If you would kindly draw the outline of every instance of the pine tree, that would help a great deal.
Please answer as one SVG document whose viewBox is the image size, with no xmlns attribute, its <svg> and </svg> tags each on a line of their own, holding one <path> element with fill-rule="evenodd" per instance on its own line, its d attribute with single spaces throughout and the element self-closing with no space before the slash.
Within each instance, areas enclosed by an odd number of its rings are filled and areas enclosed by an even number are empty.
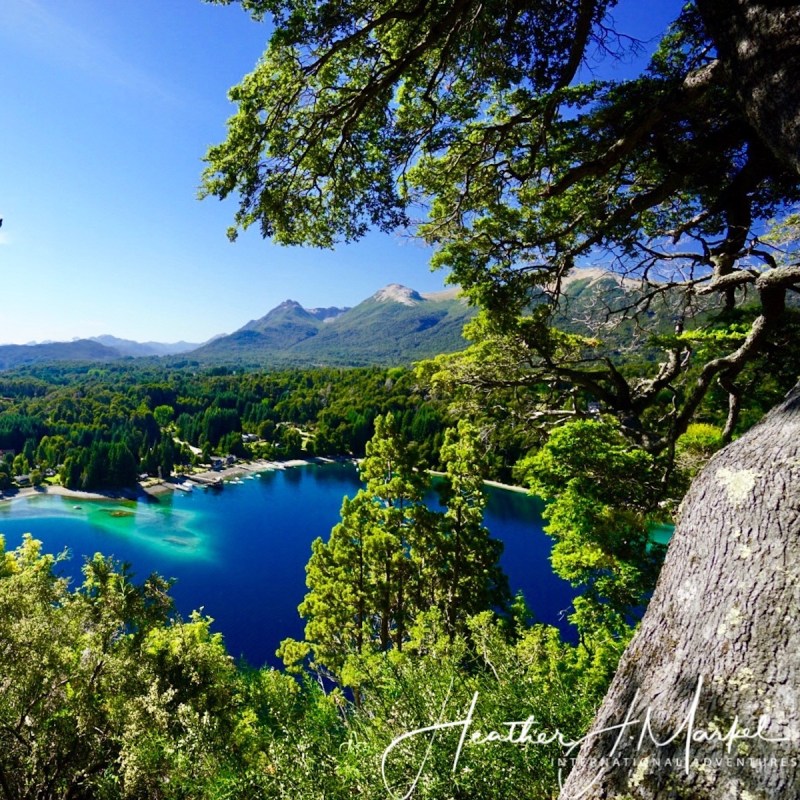
<svg viewBox="0 0 800 800">
<path fill-rule="evenodd" d="M 367 455 L 359 470 L 366 486 L 353 498 L 344 498 L 339 525 L 335 526 L 328 541 L 316 540 L 306 569 L 308 592 L 298 611 L 307 619 L 304 644 L 285 639 L 278 653 L 289 664 L 311 655 L 316 665 L 339 677 L 348 655 L 402 649 L 419 614 L 431 608 L 440 608 L 452 637 L 461 627 L 467 616 L 486 609 L 504 605 L 508 597 L 507 582 L 498 565 L 502 544 L 490 538 L 482 520 L 485 501 L 482 491 L 479 449 L 475 430 L 464 422 L 447 434 L 441 456 L 447 465 L 447 495 L 450 506 L 445 514 L 431 510 L 424 502 L 429 485 L 428 474 L 416 468 L 416 448 L 398 433 L 395 417 L 390 414 L 375 419 L 375 435 L 367 445 Z"/>
<path fill-rule="evenodd" d="M 449 632 L 452 638 L 467 617 L 492 607 L 504 607 L 509 601 L 508 581 L 498 564 L 503 547 L 499 540 L 492 539 L 483 524 L 483 515 L 486 503 L 483 487 L 480 452 L 477 429 L 466 420 L 461 420 L 456 429 L 451 428 L 446 431 L 440 458 L 446 467 L 446 485 L 443 498 L 447 506 L 444 521 L 443 551 L 446 557 L 440 570 L 442 576 L 443 600 Z"/>
<path fill-rule="evenodd" d="M 375 419 L 375 435 L 367 445 L 367 454 L 359 471 L 366 486 L 353 498 L 344 498 L 340 520 L 327 542 L 317 539 L 312 546 L 312 555 L 306 569 L 308 592 L 298 611 L 306 618 L 305 649 L 288 640 L 281 644 L 280 656 L 289 661 L 304 657 L 309 649 L 316 664 L 338 675 L 348 654 L 374 650 L 402 649 L 421 602 L 421 588 L 425 579 L 424 545 L 435 537 L 441 515 L 429 510 L 423 502 L 428 482 L 426 473 L 417 470 L 415 449 L 398 434 L 393 416 L 389 414 Z"/>
</svg>

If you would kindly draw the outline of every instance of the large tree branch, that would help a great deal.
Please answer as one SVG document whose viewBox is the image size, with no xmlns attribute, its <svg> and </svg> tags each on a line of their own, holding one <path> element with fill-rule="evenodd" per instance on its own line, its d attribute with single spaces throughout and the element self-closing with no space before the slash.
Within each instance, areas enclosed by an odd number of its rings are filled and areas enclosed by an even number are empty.
<svg viewBox="0 0 800 800">
<path fill-rule="evenodd" d="M 705 364 L 688 397 L 674 420 L 673 429 L 668 436 L 662 437 L 656 444 L 656 448 L 660 450 L 668 446 L 669 442 L 686 431 L 698 408 L 709 389 L 712 381 L 717 375 L 722 375 L 726 381 L 732 381 L 758 352 L 766 340 L 767 336 L 776 320 L 775 315 L 765 313 L 755 319 L 748 334 L 739 348 L 726 356 L 714 359 Z"/>
<path fill-rule="evenodd" d="M 634 152 L 646 136 L 652 132 L 668 115 L 692 102 L 718 80 L 720 69 L 719 64 L 716 60 L 688 75 L 677 92 L 665 100 L 650 107 L 645 116 L 637 121 L 622 137 L 617 140 L 599 157 L 575 166 L 554 183 L 546 187 L 542 192 L 543 199 L 560 195 L 581 180 L 606 174 L 612 167 L 621 162 L 624 157 Z"/>
</svg>

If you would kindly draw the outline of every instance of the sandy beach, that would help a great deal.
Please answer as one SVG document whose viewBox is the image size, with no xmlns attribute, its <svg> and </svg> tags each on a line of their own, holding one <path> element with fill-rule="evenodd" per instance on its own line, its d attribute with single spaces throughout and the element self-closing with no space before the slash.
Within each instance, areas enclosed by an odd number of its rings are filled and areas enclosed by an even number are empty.
<svg viewBox="0 0 800 800">
<path fill-rule="evenodd" d="M 226 480 L 261 472 L 272 471 L 313 464 L 328 464 L 351 460 L 349 459 L 338 459 L 323 457 L 314 457 L 309 459 L 293 459 L 284 461 L 264 460 L 256 460 L 245 462 L 238 462 L 222 469 L 181 473 L 187 480 L 198 479 L 202 481 L 213 481 L 220 478 Z M 180 475 L 177 481 L 181 480 Z"/>
<path fill-rule="evenodd" d="M 50 495 L 66 497 L 71 499 L 88 501 L 95 500 L 139 500 L 175 491 L 182 491 L 177 487 L 187 481 L 202 484 L 211 484 L 216 481 L 234 480 L 251 474 L 285 469 L 313 464 L 325 464 L 349 462 L 357 464 L 357 459 L 342 457 L 338 458 L 314 457 L 307 459 L 293 459 L 284 461 L 262 460 L 239 462 L 218 470 L 199 470 L 179 473 L 176 477 L 164 481 L 154 477 L 140 482 L 136 488 L 117 491 L 94 491 L 90 492 L 68 489 L 60 485 L 47 484 L 40 487 L 25 487 L 10 493 L 0 493 L 0 503 L 22 498 Z M 502 489 L 528 494 L 529 490 L 524 487 L 505 484 L 495 481 L 485 480 L 486 485 Z M 442 472 L 429 470 L 429 474 L 442 476 Z"/>
<path fill-rule="evenodd" d="M 482 484 L 502 489 L 526 494 L 530 494 L 530 490 L 528 488 L 520 486 L 507 484 L 491 480 L 484 480 Z M 443 477 L 447 475 L 445 472 L 433 470 L 427 470 L 428 474 L 435 476 Z"/>
<path fill-rule="evenodd" d="M 26 487 L 10 492 L 6 491 L 0 494 L 0 502 L 5 502 L 25 498 L 49 495 L 66 497 L 78 500 L 117 500 L 122 499 L 133 500 L 137 498 L 138 492 L 134 489 L 123 492 L 90 492 L 68 489 L 60 485 L 52 485 L 48 484 L 40 487 Z"/>
<path fill-rule="evenodd" d="M 485 480 L 483 484 L 493 487 L 521 493 L 528 495 L 530 494 L 530 490 L 525 487 L 507 484 L 496 481 L 489 480 Z"/>
<path fill-rule="evenodd" d="M 203 470 L 179 473 L 176 477 L 165 480 L 153 478 L 139 482 L 138 486 L 127 490 L 111 491 L 88 491 L 72 490 L 60 485 L 46 484 L 39 487 L 26 487 L 10 492 L 0 493 L 0 503 L 17 499 L 49 495 L 87 501 L 96 500 L 139 500 L 174 491 L 180 491 L 177 485 L 196 479 L 198 483 L 211 483 L 220 479 L 224 481 L 255 473 L 284 469 L 312 464 L 335 463 L 344 459 L 316 457 L 311 459 L 295 459 L 283 461 L 258 460 L 247 462 L 240 462 L 219 470 Z"/>
</svg>

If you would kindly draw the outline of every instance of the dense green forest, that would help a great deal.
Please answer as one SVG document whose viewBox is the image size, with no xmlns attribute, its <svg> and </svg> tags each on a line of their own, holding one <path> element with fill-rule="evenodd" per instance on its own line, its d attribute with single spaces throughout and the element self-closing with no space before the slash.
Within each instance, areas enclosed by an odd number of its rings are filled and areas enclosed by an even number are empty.
<svg viewBox="0 0 800 800">
<path fill-rule="evenodd" d="M 466 383 L 459 389 L 440 386 L 442 363 L 425 363 L 418 369 L 330 369 L 253 372 L 128 364 L 117 365 L 38 365 L 1 375 L 0 445 L 17 453 L 6 457 L 7 475 L 29 467 L 80 488 L 130 486 L 140 472 L 187 468 L 217 452 L 274 458 L 346 453 L 362 457 L 363 491 L 343 504 L 341 524 L 313 545 L 307 570 L 308 595 L 299 608 L 307 623 L 305 638 L 280 645 L 287 672 L 234 665 L 211 621 L 198 614 L 182 621 L 173 611 L 167 583 L 154 575 L 138 585 L 127 568 L 97 556 L 85 564 L 83 584 L 71 587 L 59 574 L 58 559 L 42 553 L 33 539 L 5 554 L 0 585 L 3 630 L 0 783 L 6 797 L 138 797 L 156 798 L 402 796 L 413 786 L 415 796 L 549 797 L 557 784 L 562 747 L 490 742 L 462 749 L 456 774 L 450 773 L 459 738 L 450 730 L 427 756 L 428 736 L 393 741 L 438 719 L 460 720 L 474 702 L 470 732 L 498 730 L 524 713 L 536 718 L 535 730 L 560 731 L 566 741 L 581 738 L 655 582 L 663 552 L 648 540 L 649 522 L 667 517 L 689 479 L 721 444 L 726 406 L 709 398 L 702 418 L 678 442 L 666 485 L 663 460 L 630 445 L 607 416 L 580 400 L 584 413 L 551 432 L 525 428 L 514 415 L 548 390 L 534 385 L 524 399 L 517 388 L 495 388 L 495 412 L 479 412 L 484 390 Z M 498 563 L 499 545 L 482 526 L 482 479 L 513 476 L 552 501 L 547 509 L 555 570 L 576 587 L 572 620 L 580 634 L 579 645 L 564 644 L 556 630 L 535 623 L 523 597 L 510 598 Z M 422 467 L 443 471 L 445 512 L 430 511 L 421 500 L 429 482 Z M 758 402 L 746 405 L 743 425 L 761 415 Z"/>
<path fill-rule="evenodd" d="M 401 433 L 395 414 L 379 415 L 361 467 L 365 488 L 342 505 L 342 519 L 327 541 L 315 541 L 308 567 L 308 594 L 300 609 L 307 621 L 304 642 L 285 640 L 280 648 L 288 672 L 235 665 L 209 620 L 196 612 L 186 621 L 174 615 L 167 582 L 155 575 L 137 585 L 128 568 L 96 554 L 83 568 L 83 583 L 73 588 L 59 573 L 59 559 L 42 553 L 39 544 L 28 536 L 17 549 L 3 554 L 0 588 L 3 691 L 0 695 L 0 787 L 5 797 L 120 797 L 175 798 L 337 796 L 400 797 L 413 788 L 417 796 L 434 798 L 452 791 L 449 767 L 458 749 L 457 736 L 444 736 L 448 746 L 429 760 L 426 736 L 402 737 L 447 713 L 458 720 L 471 705 L 470 726 L 487 736 L 525 711 L 538 728 L 558 729 L 566 739 L 579 737 L 610 678 L 625 639 L 597 620 L 586 624 L 580 646 L 563 644 L 556 629 L 534 624 L 523 597 L 511 598 L 498 562 L 501 547 L 483 526 L 481 450 L 476 428 L 465 421 L 447 429 L 440 454 L 444 469 L 443 511 L 432 511 L 422 501 L 429 480 L 419 466 L 418 447 Z M 469 747 L 458 757 L 464 769 L 454 785 L 460 793 L 501 798 L 511 791 L 547 793 L 558 779 L 560 746 L 526 748 L 520 742 Z"/>
<path fill-rule="evenodd" d="M 419 443 L 420 464 L 435 467 L 446 423 L 444 405 L 420 392 L 413 372 L 400 368 L 325 369 L 235 373 L 223 367 L 201 370 L 191 367 L 180 369 L 137 365 L 129 362 L 117 365 L 42 365 L 0 374 L 0 450 L 5 451 L 0 487 L 8 489 L 14 476 L 33 473 L 36 484 L 49 472 L 56 474 L 66 487 L 78 489 L 115 489 L 135 486 L 140 473 L 168 478 L 172 472 L 196 464 L 209 464 L 212 454 L 274 459 L 314 456 L 363 456 L 367 440 L 372 436 L 376 416 L 393 411 L 403 432 Z"/>
</svg>

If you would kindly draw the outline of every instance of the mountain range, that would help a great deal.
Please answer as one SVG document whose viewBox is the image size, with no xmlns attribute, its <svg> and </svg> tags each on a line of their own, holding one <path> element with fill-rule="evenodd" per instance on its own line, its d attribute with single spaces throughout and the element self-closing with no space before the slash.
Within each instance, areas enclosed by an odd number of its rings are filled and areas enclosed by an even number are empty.
<svg viewBox="0 0 800 800">
<path fill-rule="evenodd" d="M 424 295 L 400 284 L 390 284 L 352 308 L 327 307 L 306 309 L 293 299 L 284 301 L 259 319 L 251 320 L 231 334 L 218 336 L 202 344 L 145 342 L 141 343 L 108 335 L 70 342 L 0 346 L 0 370 L 41 361 L 107 361 L 121 358 L 158 357 L 168 364 L 187 363 L 254 367 L 400 365 L 463 349 L 468 344 L 461 334 L 464 324 L 477 312 L 460 297 L 457 289 Z M 599 268 L 581 268 L 562 280 L 561 312 L 554 322 L 563 329 L 580 335 L 601 336 L 612 352 L 624 341 L 631 341 L 639 334 L 632 320 L 610 328 L 606 324 L 610 312 L 630 306 L 643 297 L 640 283 Z M 669 333 L 675 325 L 678 297 L 667 291 L 648 304 L 645 313 L 658 330 Z M 534 295 L 532 303 L 540 302 Z"/>
<path fill-rule="evenodd" d="M 245 366 L 288 366 L 337 365 L 347 366 L 403 364 L 464 348 L 467 342 L 460 336 L 464 323 L 475 314 L 455 289 L 432 294 L 422 294 L 398 284 L 390 284 L 353 308 L 330 307 L 305 309 L 296 301 L 286 300 L 259 319 L 250 321 L 231 334 L 218 336 L 203 344 L 146 342 L 142 343 L 107 335 L 72 341 L 0 346 L 0 370 L 43 361 L 107 361 L 128 357 L 171 357 L 211 364 L 236 364 Z"/>
<path fill-rule="evenodd" d="M 218 338 L 191 352 L 190 357 L 202 362 L 237 362 L 251 364 L 290 365 L 312 365 L 323 364 L 356 366 L 372 364 L 402 364 L 465 348 L 467 342 L 460 336 L 464 324 L 476 312 L 457 296 L 457 290 L 424 295 L 398 284 L 390 284 L 353 308 L 306 309 L 294 300 L 287 300 L 259 319 L 251 321 L 230 335 Z"/>
</svg>

